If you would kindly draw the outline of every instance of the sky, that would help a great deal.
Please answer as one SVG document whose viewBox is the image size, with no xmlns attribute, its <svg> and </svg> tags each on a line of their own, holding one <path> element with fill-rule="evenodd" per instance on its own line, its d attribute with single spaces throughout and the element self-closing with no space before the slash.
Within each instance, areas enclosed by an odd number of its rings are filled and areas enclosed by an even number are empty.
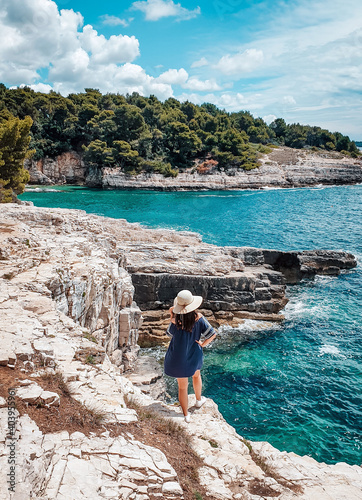
<svg viewBox="0 0 362 500">
<path fill-rule="evenodd" d="M 211 102 L 228 111 L 247 110 L 269 122 L 280 116 L 290 123 L 316 125 L 349 135 L 352 140 L 362 140 L 362 0 L 135 0 L 0 0 L 0 81 L 9 87 L 26 85 L 43 92 L 54 90 L 64 95 L 97 87 L 101 92 L 138 93 L 147 96 L 154 93 L 161 101 L 171 97 L 196 103 Z"/>
</svg>

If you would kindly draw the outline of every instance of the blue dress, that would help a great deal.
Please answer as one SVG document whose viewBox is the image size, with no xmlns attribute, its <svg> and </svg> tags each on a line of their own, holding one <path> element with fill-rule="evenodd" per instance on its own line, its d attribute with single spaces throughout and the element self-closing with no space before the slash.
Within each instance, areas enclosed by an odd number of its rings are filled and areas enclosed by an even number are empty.
<svg viewBox="0 0 362 500">
<path fill-rule="evenodd" d="M 164 370 L 166 375 L 177 378 L 184 378 L 193 376 L 195 372 L 201 368 L 203 363 L 203 349 L 196 341 L 204 340 L 210 338 L 216 333 L 212 326 L 207 321 L 203 316 L 195 322 L 191 332 L 182 329 L 178 329 L 175 324 L 171 322 L 166 333 L 171 339 L 164 361 Z"/>
</svg>

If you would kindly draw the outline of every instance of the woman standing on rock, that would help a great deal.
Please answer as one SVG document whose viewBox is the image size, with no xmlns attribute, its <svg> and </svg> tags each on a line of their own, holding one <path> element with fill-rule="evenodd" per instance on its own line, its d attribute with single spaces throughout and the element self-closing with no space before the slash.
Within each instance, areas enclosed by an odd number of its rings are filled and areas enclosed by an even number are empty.
<svg viewBox="0 0 362 500">
<path fill-rule="evenodd" d="M 188 378 L 192 376 L 193 386 L 196 398 L 196 402 L 195 407 L 200 408 L 207 399 L 201 396 L 202 386 L 202 381 L 200 372 L 203 362 L 203 352 L 202 348 L 212 342 L 216 336 L 216 332 L 203 316 L 203 315 L 195 310 L 202 304 L 202 296 L 193 296 L 191 292 L 187 290 L 182 290 L 178 294 L 174 301 L 174 306 L 170 308 L 171 320 L 170 324 L 166 332 L 171 339 L 165 358 L 164 365 L 165 374 L 177 378 L 179 399 L 186 423 L 190 422 L 190 416 L 188 413 Z"/>
</svg>

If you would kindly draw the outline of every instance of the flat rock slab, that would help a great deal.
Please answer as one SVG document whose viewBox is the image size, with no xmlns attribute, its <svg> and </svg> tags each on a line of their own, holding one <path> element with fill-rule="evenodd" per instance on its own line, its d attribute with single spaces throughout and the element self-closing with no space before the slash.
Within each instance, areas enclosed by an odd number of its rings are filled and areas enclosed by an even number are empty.
<svg viewBox="0 0 362 500">
<path fill-rule="evenodd" d="M 16 355 L 14 351 L 7 348 L 1 347 L 0 350 L 0 366 L 3 366 L 14 365 L 16 361 Z"/>
<path fill-rule="evenodd" d="M 58 394 L 54 392 L 48 391 L 44 391 L 39 385 L 35 383 L 24 385 L 16 390 L 17 396 L 26 403 L 33 405 L 38 404 L 48 406 L 54 405 L 55 406 L 59 406 L 60 402 L 60 398 Z"/>
</svg>

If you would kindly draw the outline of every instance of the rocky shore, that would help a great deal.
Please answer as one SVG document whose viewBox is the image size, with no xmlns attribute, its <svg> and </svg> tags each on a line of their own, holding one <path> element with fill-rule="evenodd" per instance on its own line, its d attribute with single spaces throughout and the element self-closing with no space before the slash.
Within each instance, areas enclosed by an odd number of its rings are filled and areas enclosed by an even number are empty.
<svg viewBox="0 0 362 500">
<path fill-rule="evenodd" d="M 25 164 L 30 173 L 32 184 L 77 184 L 103 188 L 120 189 L 184 190 L 233 190 L 246 189 L 307 187 L 321 184 L 325 185 L 354 184 L 362 182 L 362 160 L 344 156 L 340 153 L 328 152 L 315 152 L 308 150 L 298 150 L 285 147 L 279 147 L 260 159 L 261 167 L 248 171 L 234 169 L 224 172 L 215 171 L 208 174 L 198 174 L 196 168 L 190 168 L 180 174 L 175 178 L 153 173 L 145 173 L 133 176 L 124 174 L 119 168 L 105 168 L 101 169 L 87 168 L 81 156 L 74 152 L 65 153 L 55 159 L 46 158 L 38 161 L 29 161 Z"/>
<path fill-rule="evenodd" d="M 200 409 L 191 408 L 192 418 L 189 426 L 184 422 L 179 408 L 154 399 L 157 392 L 152 390 L 161 379 L 157 363 L 137 357 L 139 335 L 146 339 L 152 322 L 160 324 L 177 289 L 185 283 L 200 287 L 205 298 L 205 312 L 215 324 L 239 322 L 245 317 L 280 319 L 285 299 L 285 285 L 319 273 L 336 274 L 357 264 L 353 256 L 343 252 L 278 252 L 251 248 L 217 247 L 203 243 L 196 234 L 187 233 L 187 246 L 184 233 L 146 229 L 138 225 L 88 214 L 82 211 L 40 208 L 9 204 L 0 207 L 0 416 L 1 423 L 0 480 L 0 499 L 9 497 L 7 478 L 9 449 L 7 396 L 10 388 L 14 389 L 17 398 L 16 453 L 16 493 L 9 498 L 78 499 L 103 498 L 149 500 L 156 499 L 195 498 L 183 472 L 181 455 L 176 456 L 169 432 L 179 432 L 172 426 L 176 421 L 187 436 L 199 465 L 195 480 L 204 498 L 258 500 L 273 497 L 283 499 L 358 500 L 362 486 L 362 469 L 358 466 L 321 464 L 310 458 L 279 451 L 267 443 L 252 443 L 244 440 L 224 419 L 211 399 Z M 76 409 L 96 418 L 101 410 L 102 423 L 87 429 L 71 416 Z M 165 426 L 162 432 L 156 431 L 161 422 Z"/>
</svg>

